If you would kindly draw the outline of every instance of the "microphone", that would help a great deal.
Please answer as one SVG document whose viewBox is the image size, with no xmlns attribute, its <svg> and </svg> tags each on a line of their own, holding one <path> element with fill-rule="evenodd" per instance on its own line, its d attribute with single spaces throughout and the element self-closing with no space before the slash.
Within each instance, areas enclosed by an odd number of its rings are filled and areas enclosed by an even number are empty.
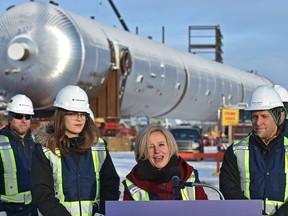
<svg viewBox="0 0 288 216">
<path fill-rule="evenodd" d="M 220 198 L 220 200 L 225 200 L 224 196 L 223 195 L 219 189 L 217 187 L 210 185 L 202 183 L 188 182 L 181 182 L 181 186 L 179 187 L 184 188 L 185 186 L 192 187 L 198 187 L 198 186 L 202 187 L 206 187 L 210 188 L 214 190 L 219 194 Z"/>
<path fill-rule="evenodd" d="M 180 189 L 181 187 L 180 181 L 179 177 L 181 176 L 181 172 L 180 171 L 177 167 L 174 167 L 170 170 L 172 174 L 172 185 L 173 191 L 172 200 L 182 200 L 182 197 Z"/>
</svg>

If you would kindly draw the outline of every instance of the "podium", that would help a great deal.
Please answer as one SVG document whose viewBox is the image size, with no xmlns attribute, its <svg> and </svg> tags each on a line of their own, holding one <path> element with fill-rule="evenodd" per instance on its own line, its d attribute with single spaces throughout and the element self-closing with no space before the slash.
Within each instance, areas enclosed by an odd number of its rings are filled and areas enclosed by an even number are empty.
<svg viewBox="0 0 288 216">
<path fill-rule="evenodd" d="M 162 200 L 156 201 L 106 201 L 106 212 L 105 216 L 157 216 L 161 215 L 166 216 L 178 216 L 176 215 L 185 216 L 249 216 L 262 216 L 262 204 L 261 200 L 199 200 L 193 201 L 171 200 Z"/>
</svg>

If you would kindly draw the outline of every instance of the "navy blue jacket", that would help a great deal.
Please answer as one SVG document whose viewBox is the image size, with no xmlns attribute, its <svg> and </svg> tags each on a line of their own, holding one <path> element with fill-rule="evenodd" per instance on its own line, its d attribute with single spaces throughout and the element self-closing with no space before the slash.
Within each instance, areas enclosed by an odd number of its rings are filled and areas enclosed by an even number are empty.
<svg viewBox="0 0 288 216">
<path fill-rule="evenodd" d="M 91 151 L 84 153 L 80 153 L 71 149 L 70 151 L 71 155 L 69 156 L 65 156 L 62 160 L 62 174 L 65 198 L 69 201 L 82 200 L 86 199 L 91 200 L 91 198 L 95 197 L 95 175 L 92 156 L 91 155 Z M 32 195 L 33 201 L 41 210 L 44 215 L 49 216 L 60 215 L 62 216 L 71 215 L 62 204 L 60 204 L 54 193 L 54 183 L 52 170 L 48 160 L 43 152 L 41 144 L 36 144 L 36 145 L 33 157 L 32 172 Z M 99 213 L 105 214 L 105 201 L 110 200 L 119 200 L 119 177 L 113 164 L 110 154 L 107 149 L 105 160 L 100 171 L 100 206 Z M 82 181 L 78 186 L 82 187 L 80 188 L 75 187 L 75 180 L 78 170 L 81 174 L 82 178 L 77 180 Z"/>
<path fill-rule="evenodd" d="M 283 134 L 280 134 L 266 146 L 260 138 L 256 134 L 252 133 L 249 140 L 250 158 L 250 176 L 251 180 L 250 185 L 250 193 L 251 199 L 263 199 L 268 198 L 271 200 L 276 200 L 283 201 L 286 183 L 285 172 L 284 138 Z M 236 156 L 233 152 L 233 145 L 230 145 L 226 151 L 220 172 L 220 189 L 226 199 L 247 199 L 244 195 L 240 185 L 240 177 L 238 169 Z M 275 215 L 288 215 L 288 202 L 279 208 Z M 270 176 L 266 176 L 267 172 L 269 172 Z M 262 184 L 266 181 L 266 185 Z"/>
<path fill-rule="evenodd" d="M 8 137 L 14 153 L 17 168 L 18 190 L 20 192 L 30 191 L 30 179 L 32 159 L 32 155 L 34 148 L 34 143 L 31 134 L 29 130 L 24 139 L 20 137 L 11 130 L 9 125 L 8 125 L 0 130 L 0 134 Z M 0 205 L 0 212 L 2 205 L 2 209 L 11 215 L 15 216 L 26 215 L 30 212 L 34 215 L 38 215 L 36 209 L 32 204 L 28 205 L 21 204 L 5 203 L 2 202 Z M 4 180 L 3 173 L 4 173 L 2 159 L 0 159 L 0 194 L 5 194 Z"/>
</svg>

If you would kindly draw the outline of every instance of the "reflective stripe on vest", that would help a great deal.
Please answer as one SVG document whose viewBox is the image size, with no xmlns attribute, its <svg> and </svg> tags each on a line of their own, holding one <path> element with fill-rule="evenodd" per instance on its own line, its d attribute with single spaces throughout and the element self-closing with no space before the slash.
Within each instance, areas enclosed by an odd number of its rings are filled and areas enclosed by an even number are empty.
<svg viewBox="0 0 288 216">
<path fill-rule="evenodd" d="M 128 179 L 125 179 L 126 184 L 130 193 L 132 197 L 135 201 L 149 201 L 149 192 L 146 191 L 142 189 L 137 186 L 132 182 Z M 195 200 L 196 194 L 195 187 L 186 187 L 183 189 L 181 189 L 182 200 Z M 188 182 L 194 182 L 195 180 L 195 176 L 193 171 L 190 177 L 189 176 Z"/>
<path fill-rule="evenodd" d="M 233 144 L 233 151 L 237 158 L 238 169 L 240 174 L 240 180 L 241 188 L 244 192 L 244 195 L 249 199 L 251 199 L 250 194 L 250 179 L 249 158 L 249 137 L 251 136 L 247 136 L 247 137 Z M 266 213 L 270 215 L 275 213 L 278 208 L 286 202 L 277 201 L 269 200 L 267 199 L 262 201 L 262 208 Z M 285 159 L 285 168 L 286 178 L 285 195 L 284 200 L 288 200 L 288 138 L 284 137 Z"/>
<path fill-rule="evenodd" d="M 149 193 L 146 191 L 133 184 L 129 179 L 126 179 L 125 181 L 129 191 L 132 197 L 135 201 L 148 201 L 149 199 Z"/>
<path fill-rule="evenodd" d="M 99 139 L 96 145 L 92 146 L 91 150 L 94 166 L 94 170 L 96 174 L 96 195 L 94 200 L 78 201 L 69 202 L 65 202 L 65 196 L 63 192 L 62 168 L 60 152 L 57 148 L 56 150 L 56 155 L 49 149 L 43 146 L 43 151 L 46 157 L 50 160 L 50 164 L 52 168 L 53 173 L 55 196 L 59 199 L 61 204 L 67 208 L 71 215 L 79 216 L 77 215 L 88 216 L 92 216 L 93 210 L 93 205 L 96 204 L 99 206 L 100 198 L 100 171 L 106 157 L 106 151 L 105 144 L 103 139 Z"/>
<path fill-rule="evenodd" d="M 2 160 L 4 172 L 4 182 L 5 190 L 6 194 L 1 194 L 0 196 L 0 200 L 10 203 L 22 203 L 27 204 L 31 203 L 32 199 L 31 193 L 30 191 L 22 192 L 19 193 L 18 188 L 17 172 L 17 168 L 14 153 L 8 138 L 7 136 L 0 135 L 0 155 Z"/>
<path fill-rule="evenodd" d="M 181 189 L 182 199 L 183 200 L 195 200 L 196 198 L 196 192 L 195 187 L 186 187 L 183 189 Z M 193 171 L 190 176 L 188 180 L 186 181 L 191 182 L 193 182 L 191 183 L 195 182 L 195 176 L 194 171 Z"/>
</svg>

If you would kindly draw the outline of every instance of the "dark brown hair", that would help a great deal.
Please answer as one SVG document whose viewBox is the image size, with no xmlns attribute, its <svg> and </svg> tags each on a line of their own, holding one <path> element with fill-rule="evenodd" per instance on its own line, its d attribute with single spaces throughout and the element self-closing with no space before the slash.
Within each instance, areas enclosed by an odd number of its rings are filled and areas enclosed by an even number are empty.
<svg viewBox="0 0 288 216">
<path fill-rule="evenodd" d="M 55 113 L 54 114 L 54 130 L 55 130 L 48 140 L 47 146 L 55 155 L 56 153 L 55 152 L 56 148 L 60 150 L 61 155 L 65 156 L 70 155 L 70 144 L 69 139 L 65 134 L 66 129 L 64 121 L 65 114 L 66 110 L 60 109 L 56 109 Z M 87 114 L 87 118 L 83 129 L 81 133 L 80 132 L 81 135 L 84 139 L 84 143 L 78 148 L 78 152 L 82 153 L 87 151 L 92 145 L 98 141 L 99 135 L 99 131 L 95 124 L 89 116 Z"/>
</svg>

